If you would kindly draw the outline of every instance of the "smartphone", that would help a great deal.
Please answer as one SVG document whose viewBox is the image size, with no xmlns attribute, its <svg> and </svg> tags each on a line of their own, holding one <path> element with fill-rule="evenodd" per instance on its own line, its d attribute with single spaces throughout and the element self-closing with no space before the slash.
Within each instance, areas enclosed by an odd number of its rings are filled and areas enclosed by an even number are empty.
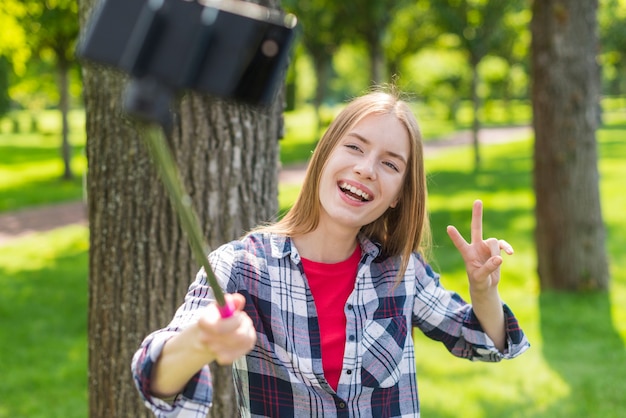
<svg viewBox="0 0 626 418">
<path fill-rule="evenodd" d="M 152 77 L 172 90 L 194 90 L 216 96 L 259 105 L 269 105 L 273 100 L 288 63 L 290 47 L 294 38 L 297 21 L 294 16 L 251 3 L 237 0 L 208 0 L 200 1 L 178 0 L 104 0 L 96 11 L 78 47 L 77 54 L 82 59 L 118 69 L 136 78 Z"/>
</svg>

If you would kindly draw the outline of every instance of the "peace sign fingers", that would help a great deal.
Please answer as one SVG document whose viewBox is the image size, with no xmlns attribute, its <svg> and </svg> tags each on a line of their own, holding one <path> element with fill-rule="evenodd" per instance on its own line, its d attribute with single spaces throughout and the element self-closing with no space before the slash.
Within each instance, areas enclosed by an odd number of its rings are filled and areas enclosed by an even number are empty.
<svg viewBox="0 0 626 418">
<path fill-rule="evenodd" d="M 513 248 L 505 241 L 494 238 L 484 239 L 483 234 L 482 220 L 483 216 L 483 206 L 482 201 L 477 200 L 473 203 L 472 210 L 472 216 L 470 230 L 470 242 L 468 243 L 454 226 L 448 226 L 447 231 L 449 236 L 461 255 L 465 263 L 470 283 L 474 283 L 474 285 L 486 285 L 488 286 L 497 285 L 499 278 L 499 267 L 502 262 L 500 255 L 500 250 L 508 254 L 513 254 Z"/>
<path fill-rule="evenodd" d="M 482 233 L 482 218 L 483 208 L 482 201 L 477 200 L 473 203 L 472 212 L 470 239 L 469 244 L 463 237 L 456 227 L 452 226 L 448 226 L 447 230 L 448 234 L 455 246 L 463 256 L 465 258 L 471 254 L 467 254 L 474 246 L 479 245 L 483 242 Z"/>
<path fill-rule="evenodd" d="M 481 200 L 475 200 L 472 207 L 471 232 L 471 243 L 474 244 L 481 242 L 483 239 L 482 223 L 483 211 L 483 204 Z"/>
</svg>

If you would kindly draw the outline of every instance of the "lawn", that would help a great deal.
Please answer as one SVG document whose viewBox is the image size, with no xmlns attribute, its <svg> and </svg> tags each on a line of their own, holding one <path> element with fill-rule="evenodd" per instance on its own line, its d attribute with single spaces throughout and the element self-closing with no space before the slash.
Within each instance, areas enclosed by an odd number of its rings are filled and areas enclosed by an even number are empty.
<svg viewBox="0 0 626 418">
<path fill-rule="evenodd" d="M 75 176 L 73 182 L 62 181 L 63 167 L 60 151 L 61 141 L 58 112 L 44 111 L 39 116 L 37 127 L 38 131 L 32 131 L 25 126 L 28 119 L 24 112 L 18 112 L 13 118 L 19 121 L 20 132 L 13 132 L 9 117 L 0 121 L 0 191 L 0 213 L 26 207 L 30 207 L 80 199 L 83 191 L 82 177 L 87 165 L 84 153 L 84 113 L 76 110 L 70 114 L 71 129 L 70 142 L 73 150 L 72 169 Z"/>
<path fill-rule="evenodd" d="M 516 254 L 505 259 L 501 294 L 517 315 L 532 344 L 531 349 L 520 358 L 498 364 L 473 363 L 451 357 L 442 346 L 416 333 L 416 354 L 423 416 L 484 418 L 499 417 L 609 417 L 621 417 L 626 409 L 626 399 L 623 394 L 626 371 L 626 260 L 623 255 L 626 239 L 626 218 L 622 215 L 626 204 L 622 179 L 626 177 L 626 122 L 619 120 L 599 132 L 601 157 L 600 164 L 604 216 L 608 229 L 607 247 L 611 258 L 612 287 L 610 294 L 539 294 L 533 242 L 533 195 L 531 187 L 532 147 L 531 139 L 483 147 L 483 168 L 477 175 L 473 171 L 471 149 L 467 147 L 443 151 L 427 157 L 430 191 L 429 203 L 435 246 L 431 262 L 441 274 L 444 285 L 467 296 L 467 288 L 462 261 L 445 235 L 445 226 L 452 223 L 467 235 L 472 201 L 480 197 L 485 203 L 485 234 L 505 238 L 515 247 Z M 0 417 L 53 417 L 75 418 L 87 416 L 87 349 L 86 336 L 88 230 L 83 227 L 73 226 L 16 240 L 0 248 L 0 368 L 3 377 L 0 381 Z M 32 165 L 41 165 L 54 156 L 52 138 L 48 146 L 32 136 L 28 152 L 43 148 L 44 156 L 32 163 L 20 162 L 23 173 L 38 171 Z M 20 203 L 19 190 L 33 194 L 37 183 L 53 185 L 55 172 L 25 180 L 11 193 Z M 281 186 L 281 206 L 288 206 L 298 188 Z M 0 154 L 2 166 L 7 155 L 2 147 Z M 78 172 L 84 157 L 76 156 Z M 76 185 L 75 199 L 80 197 L 80 185 Z M 14 161 L 8 171 L 13 172 L 19 163 Z"/>
</svg>

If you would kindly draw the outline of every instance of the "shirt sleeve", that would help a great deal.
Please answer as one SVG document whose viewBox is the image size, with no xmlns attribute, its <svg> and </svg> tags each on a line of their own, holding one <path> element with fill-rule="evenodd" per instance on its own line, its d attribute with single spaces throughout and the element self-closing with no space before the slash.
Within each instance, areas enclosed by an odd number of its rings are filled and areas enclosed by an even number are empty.
<svg viewBox="0 0 626 418">
<path fill-rule="evenodd" d="M 214 301 L 213 292 L 208 284 L 205 272 L 202 268 L 189 288 L 184 302 L 177 310 L 172 320 L 168 326 L 147 336 L 133 357 L 131 368 L 134 382 L 145 405 L 158 417 L 192 417 L 205 418 L 212 403 L 213 390 L 209 366 L 205 365 L 187 384 L 181 392 L 172 399 L 164 400 L 153 396 L 150 391 L 152 370 L 161 352 L 166 341 L 191 324 L 197 321 L 204 308 Z M 225 289 L 229 280 L 233 258 L 233 252 L 231 247 L 225 245 L 209 256 L 221 286 Z"/>
<path fill-rule="evenodd" d="M 415 267 L 416 279 L 416 290 L 413 311 L 413 324 L 423 331 L 425 335 L 432 339 L 442 342 L 451 353 L 458 357 L 480 361 L 497 362 L 503 359 L 510 359 L 518 356 L 527 350 L 530 345 L 526 337 L 513 313 L 506 304 L 502 305 L 506 330 L 506 348 L 502 352 L 498 350 L 493 342 L 483 330 L 471 306 L 458 293 L 446 290 L 441 284 L 438 275 L 426 264 L 416 257 Z"/>
<path fill-rule="evenodd" d="M 203 418 L 207 416 L 211 404 L 212 390 L 209 367 L 205 366 L 189 381 L 181 393 L 168 400 L 161 399 L 152 395 L 150 391 L 150 382 L 152 370 L 162 350 L 163 344 L 177 333 L 163 329 L 151 334 L 145 339 L 140 348 L 134 355 L 131 367 L 135 384 L 144 403 L 153 412 L 155 416 L 160 418 L 189 417 Z"/>
</svg>

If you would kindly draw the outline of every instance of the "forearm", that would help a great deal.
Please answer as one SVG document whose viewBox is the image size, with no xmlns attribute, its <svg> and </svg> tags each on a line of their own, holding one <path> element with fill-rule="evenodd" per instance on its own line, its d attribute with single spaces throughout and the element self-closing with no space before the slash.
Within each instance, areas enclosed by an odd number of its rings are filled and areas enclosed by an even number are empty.
<svg viewBox="0 0 626 418">
<path fill-rule="evenodd" d="M 168 340 L 165 344 L 152 372 L 151 383 L 151 393 L 157 397 L 166 398 L 180 393 L 185 386 L 194 375 L 205 365 L 214 360 L 198 343 L 198 336 L 199 332 L 195 324 Z"/>
<path fill-rule="evenodd" d="M 478 293 L 470 291 L 474 313 L 479 321 L 483 330 L 494 343 L 497 349 L 502 352 L 506 346 L 506 331 L 503 307 L 497 290 L 490 290 L 492 291 Z"/>
</svg>

